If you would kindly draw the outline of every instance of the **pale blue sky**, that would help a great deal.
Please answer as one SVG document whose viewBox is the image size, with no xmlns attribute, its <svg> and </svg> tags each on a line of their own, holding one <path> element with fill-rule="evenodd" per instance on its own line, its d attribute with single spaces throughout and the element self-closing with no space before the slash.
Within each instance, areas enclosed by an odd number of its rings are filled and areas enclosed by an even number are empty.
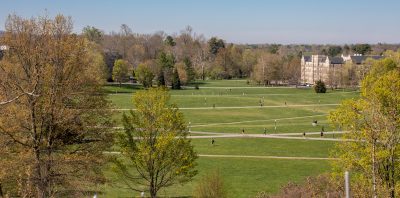
<svg viewBox="0 0 400 198">
<path fill-rule="evenodd" d="M 216 36 L 223 38 L 228 42 L 241 43 L 296 43 L 309 44 L 318 43 L 322 44 L 333 43 L 339 44 L 348 43 L 400 43 L 400 0 L 265 0 L 132 0 L 25 0 L 0 0 L 0 29 L 4 29 L 4 24 L 8 14 L 13 13 L 26 17 L 43 15 L 46 9 L 50 16 L 60 13 L 73 17 L 75 31 L 80 33 L 84 26 L 89 25 L 94 26 L 107 32 L 118 31 L 121 24 L 126 24 L 132 28 L 134 32 L 143 33 L 152 33 L 162 30 L 169 34 L 177 33 L 188 25 L 192 26 L 194 31 L 207 37 Z"/>
</svg>

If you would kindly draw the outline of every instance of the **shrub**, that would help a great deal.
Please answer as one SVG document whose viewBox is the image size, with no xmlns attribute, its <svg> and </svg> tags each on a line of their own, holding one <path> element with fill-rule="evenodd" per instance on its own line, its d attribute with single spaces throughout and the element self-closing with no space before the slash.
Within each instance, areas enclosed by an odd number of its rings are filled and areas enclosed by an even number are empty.
<svg viewBox="0 0 400 198">
<path fill-rule="evenodd" d="M 301 184 L 289 183 L 283 187 L 278 195 L 272 196 L 265 192 L 260 192 L 255 198 L 289 198 L 296 197 L 300 198 L 317 197 L 325 197 L 338 198 L 343 197 L 344 192 L 341 186 L 337 186 L 334 182 L 333 183 L 328 175 L 321 175 L 314 177 L 308 177 L 305 182 L 306 183 Z"/>
<path fill-rule="evenodd" d="M 194 193 L 194 197 L 199 198 L 212 198 L 216 197 L 221 198 L 225 198 L 227 197 L 227 193 L 225 187 L 222 176 L 220 175 L 219 171 L 213 171 L 204 176 L 199 182 L 197 187 L 195 188 Z"/>
<path fill-rule="evenodd" d="M 320 80 L 318 80 L 314 86 L 314 89 L 316 93 L 326 93 L 326 87 L 324 82 Z"/>
</svg>

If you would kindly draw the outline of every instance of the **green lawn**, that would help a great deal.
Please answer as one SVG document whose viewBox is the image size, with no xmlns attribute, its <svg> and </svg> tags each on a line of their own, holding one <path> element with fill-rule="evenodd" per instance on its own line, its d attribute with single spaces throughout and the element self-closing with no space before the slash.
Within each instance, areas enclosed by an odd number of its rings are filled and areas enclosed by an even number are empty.
<svg viewBox="0 0 400 198">
<path fill-rule="evenodd" d="M 211 145 L 211 139 L 193 139 L 192 142 L 197 153 L 201 154 L 224 155 L 238 155 L 261 156 L 272 156 L 295 157 L 329 157 L 329 150 L 333 147 L 335 143 L 330 141 L 322 141 L 300 140 L 278 139 L 250 138 L 217 138 L 214 145 Z"/>
<path fill-rule="evenodd" d="M 268 133 L 284 133 L 319 132 L 323 126 L 325 131 L 331 131 L 336 129 L 331 128 L 326 117 L 329 112 L 337 107 L 336 105 L 322 106 L 324 104 L 339 104 L 343 99 L 356 98 L 359 93 L 351 90 L 330 90 L 325 94 L 315 94 L 311 88 L 258 87 L 246 84 L 246 80 L 199 81 L 200 90 L 193 89 L 193 85 L 182 90 L 170 90 L 171 102 L 176 103 L 184 115 L 186 123 L 190 123 L 191 131 L 197 131 L 227 133 L 240 133 L 244 128 L 246 133 L 257 133 L 262 134 L 265 127 Z M 273 193 L 277 192 L 281 186 L 290 181 L 295 182 L 302 182 L 306 176 L 316 175 L 329 170 L 329 162 L 325 160 L 293 160 L 271 159 L 199 157 L 198 164 L 199 175 L 191 182 L 182 186 L 174 186 L 160 192 L 160 196 L 175 197 L 190 197 L 195 186 L 200 177 L 208 172 L 219 169 L 228 187 L 230 197 L 254 197 L 258 191 L 265 191 Z M 216 138 L 216 145 L 211 145 L 211 139 L 192 139 L 194 148 L 199 154 L 220 155 L 282 156 L 287 157 L 327 157 L 335 142 L 327 141 L 295 140 L 254 138 Z M 132 93 L 143 88 L 137 85 L 112 85 L 104 87 L 109 94 L 109 99 L 113 102 L 115 109 L 132 109 Z M 104 171 L 112 183 L 101 187 L 107 197 L 130 197 L 139 196 L 139 193 L 132 193 L 126 189 L 120 188 L 122 184 L 121 178 L 116 178 L 112 171 L 108 168 Z M 114 118 L 119 126 L 122 112 L 128 111 L 115 111 Z M 318 120 L 318 126 L 311 126 L 312 120 Z M 264 108 L 259 107 L 261 99 L 264 103 Z M 218 107 L 243 107 L 241 108 L 220 108 Z M 214 104 L 216 108 L 211 108 Z M 311 135 L 316 137 L 320 135 Z"/>
<path fill-rule="evenodd" d="M 225 182 L 228 192 L 229 197 L 242 198 L 254 197 L 258 192 L 263 191 L 272 193 L 276 193 L 282 185 L 286 185 L 289 181 L 294 182 L 303 182 L 304 178 L 311 175 L 315 175 L 329 170 L 329 162 L 320 160 L 301 160 L 259 159 L 218 158 L 214 158 L 200 157 L 197 161 L 199 174 L 195 177 L 193 181 L 182 186 L 178 185 L 160 191 L 159 197 L 190 197 L 199 179 L 207 173 L 215 170 L 219 170 Z M 104 172 L 112 182 L 104 186 L 100 186 L 99 189 L 102 189 L 104 194 L 99 196 L 112 198 L 117 197 L 139 197 L 140 193 L 128 190 L 124 186 L 120 178 L 115 178 L 113 172 L 109 169 Z"/>
</svg>

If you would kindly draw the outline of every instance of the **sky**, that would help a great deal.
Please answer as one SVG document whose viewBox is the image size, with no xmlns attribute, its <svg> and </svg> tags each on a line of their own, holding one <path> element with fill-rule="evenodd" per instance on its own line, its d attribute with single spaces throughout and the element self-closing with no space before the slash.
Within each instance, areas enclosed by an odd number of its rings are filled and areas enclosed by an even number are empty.
<svg viewBox="0 0 400 198">
<path fill-rule="evenodd" d="M 8 15 L 14 13 L 20 16 L 28 18 L 44 15 L 54 16 L 60 14 L 72 17 L 74 24 L 74 31 L 80 33 L 85 26 L 90 25 L 102 30 L 107 33 L 112 31 L 119 32 L 121 24 L 126 24 L 136 33 L 154 33 L 158 31 L 163 31 L 168 34 L 178 33 L 190 24 L 196 34 L 202 34 L 207 38 L 214 36 L 221 38 L 230 43 L 247 44 L 277 43 L 284 44 L 332 44 L 373 43 L 400 43 L 400 0 L 34 0 L 0 0 L 0 30 L 4 30 L 4 25 Z"/>
</svg>

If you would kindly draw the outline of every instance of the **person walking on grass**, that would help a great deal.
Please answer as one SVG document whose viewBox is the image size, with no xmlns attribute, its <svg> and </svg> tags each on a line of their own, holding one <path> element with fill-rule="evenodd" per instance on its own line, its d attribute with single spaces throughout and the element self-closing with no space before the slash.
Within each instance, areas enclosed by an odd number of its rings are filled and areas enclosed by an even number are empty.
<svg viewBox="0 0 400 198">
<path fill-rule="evenodd" d="M 265 127 L 264 130 L 264 135 L 266 135 L 267 131 Z"/>
<path fill-rule="evenodd" d="M 211 142 L 213 146 L 215 142 L 215 141 L 212 137 L 212 141 Z"/>
<path fill-rule="evenodd" d="M 243 127 L 242 132 L 243 136 L 245 132 L 244 128 Z"/>
<path fill-rule="evenodd" d="M 324 131 L 324 126 L 322 126 L 321 132 L 322 133 L 320 134 L 322 139 Z"/>
</svg>

